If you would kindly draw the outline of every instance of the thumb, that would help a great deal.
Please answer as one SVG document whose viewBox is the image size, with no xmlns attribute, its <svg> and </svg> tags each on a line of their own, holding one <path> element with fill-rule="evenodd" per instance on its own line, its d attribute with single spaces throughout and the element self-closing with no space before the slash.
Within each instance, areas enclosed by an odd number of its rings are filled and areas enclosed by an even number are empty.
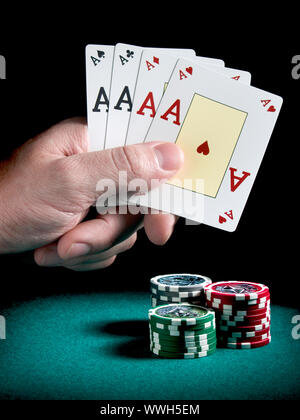
<svg viewBox="0 0 300 420">
<path fill-rule="evenodd" d="M 128 182 L 135 179 L 143 179 L 147 184 L 149 189 L 151 180 L 156 179 L 160 181 L 171 178 L 180 169 L 183 164 L 184 156 L 182 151 L 177 145 L 167 142 L 152 142 L 109 149 L 97 152 L 82 153 L 70 156 L 64 159 L 66 165 L 71 171 L 72 179 L 72 183 L 77 192 L 84 194 L 88 193 L 92 201 L 97 200 L 96 184 L 103 179 L 110 179 L 116 186 L 117 190 L 119 186 L 120 172 L 126 172 Z"/>
</svg>

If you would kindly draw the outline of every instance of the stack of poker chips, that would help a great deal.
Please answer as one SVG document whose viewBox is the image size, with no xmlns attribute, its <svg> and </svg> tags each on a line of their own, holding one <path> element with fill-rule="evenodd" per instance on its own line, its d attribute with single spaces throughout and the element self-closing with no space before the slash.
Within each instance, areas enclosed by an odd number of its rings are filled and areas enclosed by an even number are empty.
<svg viewBox="0 0 300 420">
<path fill-rule="evenodd" d="M 271 320 L 270 305 L 270 295 L 269 288 L 265 285 L 251 282 L 230 281 L 214 283 L 205 287 L 206 301 L 206 306 L 215 310 L 216 317 L 218 344 L 223 347 L 234 349 L 248 349 L 262 347 L 271 342 L 270 327 Z"/>
<path fill-rule="evenodd" d="M 150 350 L 157 356 L 166 358 L 187 359 L 201 358 L 213 354 L 216 350 L 217 341 L 216 334 L 215 315 L 214 311 L 204 307 L 183 303 L 185 304 L 170 304 L 151 309 L 149 311 L 150 343 Z"/>
<path fill-rule="evenodd" d="M 154 277 L 151 280 L 151 303 L 152 307 L 163 305 L 170 303 L 188 303 L 205 306 L 205 300 L 204 287 L 212 283 L 211 279 L 202 275 L 194 274 L 171 274 L 167 275 L 163 275 Z"/>
</svg>

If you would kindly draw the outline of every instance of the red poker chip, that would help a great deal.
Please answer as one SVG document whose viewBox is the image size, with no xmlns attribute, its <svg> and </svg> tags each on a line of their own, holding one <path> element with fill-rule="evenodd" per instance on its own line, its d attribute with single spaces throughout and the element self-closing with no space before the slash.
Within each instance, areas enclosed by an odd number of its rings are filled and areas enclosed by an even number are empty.
<svg viewBox="0 0 300 420">
<path fill-rule="evenodd" d="M 270 291 L 265 291 L 255 298 L 245 298 L 241 297 L 240 299 L 236 298 L 234 298 L 231 296 L 224 296 L 213 293 L 212 293 L 205 291 L 206 299 L 215 302 L 232 305 L 244 304 L 247 305 L 263 303 L 270 295 Z"/>
<path fill-rule="evenodd" d="M 270 332 L 258 336 L 252 337 L 237 338 L 233 337 L 228 337 L 220 335 L 218 335 L 218 341 L 222 343 L 241 343 L 250 342 L 252 343 L 262 341 L 270 337 Z"/>
<path fill-rule="evenodd" d="M 240 322 L 253 321 L 257 321 L 263 319 L 267 317 L 271 314 L 269 309 L 268 309 L 263 313 L 258 315 L 242 316 L 238 316 L 234 315 L 234 316 L 227 315 L 223 315 L 219 313 L 216 313 L 216 319 L 220 320 L 231 321 Z"/>
<path fill-rule="evenodd" d="M 244 332 L 242 333 L 249 332 L 253 332 L 260 331 L 266 328 L 270 327 L 270 322 L 263 323 L 263 324 L 248 326 L 240 326 L 242 325 L 237 326 L 219 325 L 217 325 L 217 331 L 221 331 L 221 332 L 225 331 L 232 332 Z"/>
<path fill-rule="evenodd" d="M 219 325 L 230 326 L 254 326 L 263 324 L 267 322 L 271 322 L 271 316 L 269 315 L 264 318 L 259 320 L 253 321 L 233 321 L 217 320 L 217 324 Z"/>
<path fill-rule="evenodd" d="M 236 338 L 242 340 L 247 340 L 248 338 L 252 338 L 264 335 L 265 334 L 269 334 L 271 329 L 270 326 L 257 331 L 226 331 L 218 330 L 217 333 L 217 337 L 221 336 L 227 338 Z"/>
<path fill-rule="evenodd" d="M 220 298 L 226 299 L 230 299 L 234 301 L 247 300 L 252 300 L 257 299 L 264 295 L 265 293 L 269 293 L 269 288 L 265 285 L 259 283 L 236 281 L 227 281 L 225 282 L 219 282 L 210 284 L 205 287 L 205 292 L 207 295 L 216 296 Z"/>
<path fill-rule="evenodd" d="M 258 303 L 254 301 L 256 303 L 252 304 L 252 301 L 247 302 L 233 303 L 235 304 L 229 303 L 219 303 L 215 301 L 206 300 L 206 305 L 207 307 L 223 311 L 226 310 L 230 310 L 234 311 L 241 310 L 253 310 L 264 309 L 269 303 L 270 305 L 270 297 L 267 297 L 269 298 L 265 301 Z"/>
<path fill-rule="evenodd" d="M 267 339 L 256 342 L 252 342 L 234 343 L 223 343 L 223 346 L 232 349 L 248 349 L 259 348 L 268 345 L 271 341 L 271 336 L 267 338 Z"/>
<path fill-rule="evenodd" d="M 255 310 L 233 310 L 235 311 L 229 310 L 217 310 L 216 308 L 216 312 L 221 315 L 236 316 L 255 316 L 263 314 L 270 310 L 270 305 L 268 304 L 267 306 L 261 309 Z"/>
</svg>

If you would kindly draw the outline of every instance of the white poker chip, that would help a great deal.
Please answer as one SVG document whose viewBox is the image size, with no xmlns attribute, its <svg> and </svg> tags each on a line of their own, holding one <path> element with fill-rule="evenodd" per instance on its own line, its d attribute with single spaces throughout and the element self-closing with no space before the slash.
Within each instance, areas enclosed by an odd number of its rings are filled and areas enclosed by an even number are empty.
<svg viewBox="0 0 300 420">
<path fill-rule="evenodd" d="M 187 292 L 200 291 L 213 282 L 211 279 L 205 276 L 196 274 L 183 273 L 181 274 L 175 274 L 161 275 L 151 278 L 151 286 L 159 291 L 166 292 Z"/>
</svg>

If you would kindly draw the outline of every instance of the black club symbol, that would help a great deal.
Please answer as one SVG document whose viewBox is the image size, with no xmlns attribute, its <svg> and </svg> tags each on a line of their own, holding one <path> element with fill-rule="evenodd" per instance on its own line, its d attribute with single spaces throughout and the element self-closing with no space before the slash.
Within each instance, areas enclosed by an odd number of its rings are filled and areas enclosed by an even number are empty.
<svg viewBox="0 0 300 420">
<path fill-rule="evenodd" d="M 126 53 L 127 53 L 127 57 L 129 58 L 133 58 L 134 54 L 134 52 L 129 50 L 127 50 Z"/>
</svg>

